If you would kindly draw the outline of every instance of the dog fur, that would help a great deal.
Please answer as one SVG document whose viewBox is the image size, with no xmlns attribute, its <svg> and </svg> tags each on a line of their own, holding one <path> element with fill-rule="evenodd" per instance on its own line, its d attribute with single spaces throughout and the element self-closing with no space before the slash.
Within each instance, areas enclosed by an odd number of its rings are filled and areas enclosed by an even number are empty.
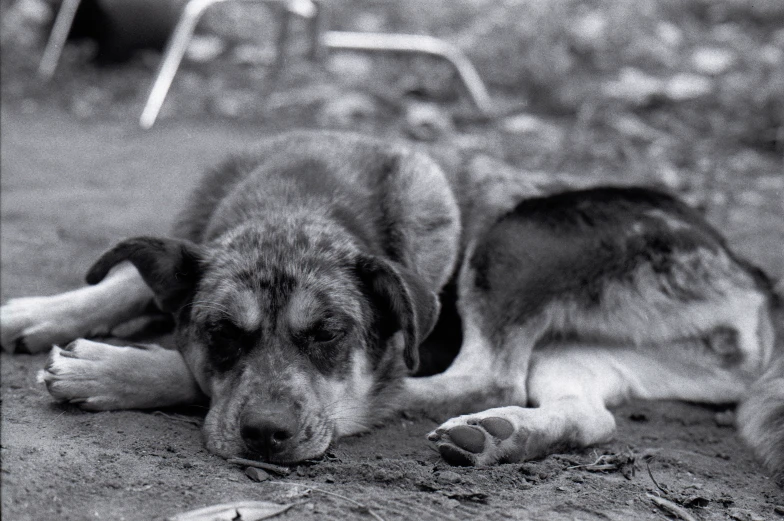
<svg viewBox="0 0 784 521">
<path fill-rule="evenodd" d="M 643 188 L 585 187 L 574 178 L 517 172 L 486 160 L 443 169 L 430 157 L 407 147 L 343 133 L 298 132 L 271 139 L 206 173 L 177 221 L 171 238 L 136 237 L 110 248 L 87 273 L 88 286 L 62 295 L 11 300 L 0 310 L 2 347 L 37 352 L 54 346 L 41 377 L 54 397 L 93 410 L 149 408 L 211 400 L 203 431 L 208 449 L 225 457 L 242 456 L 286 464 L 319 457 L 340 437 L 358 433 L 401 410 L 427 409 L 458 414 L 428 435 L 444 458 L 455 465 L 485 465 L 536 458 L 565 447 L 583 447 L 609 440 L 616 426 L 608 408 L 630 398 L 673 399 L 719 403 L 738 402 L 742 435 L 771 470 L 784 477 L 784 356 L 775 343 L 771 312 L 775 296 L 765 275 L 730 251 L 722 237 L 693 210 L 669 195 Z M 104 334 L 148 310 L 151 304 L 175 317 L 177 351 L 156 347 L 116 347 L 81 338 Z M 463 345 L 445 372 L 412 378 L 420 363 L 420 348 L 442 315 L 437 331 L 459 329 Z"/>
</svg>

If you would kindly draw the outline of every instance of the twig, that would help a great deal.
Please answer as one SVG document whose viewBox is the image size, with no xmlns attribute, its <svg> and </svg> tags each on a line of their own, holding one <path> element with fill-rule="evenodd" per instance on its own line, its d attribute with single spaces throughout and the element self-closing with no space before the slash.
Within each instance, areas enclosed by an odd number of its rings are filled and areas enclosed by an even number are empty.
<svg viewBox="0 0 784 521">
<path fill-rule="evenodd" d="M 190 424 L 198 427 L 201 426 L 202 420 L 195 418 L 189 418 L 182 415 L 174 415 L 165 413 L 161 411 L 153 411 L 151 415 L 157 416 L 161 416 L 171 420 Z"/>
<path fill-rule="evenodd" d="M 652 458 L 650 458 L 646 460 L 646 468 L 650 478 L 657 488 L 665 494 L 669 494 L 669 492 L 665 489 L 661 487 L 654 477 L 650 468 L 649 463 Z"/>
<path fill-rule="evenodd" d="M 375 512 L 369 507 L 354 500 L 336 493 L 313 487 L 299 483 L 280 481 L 271 481 L 268 483 L 292 486 L 305 486 L 313 491 L 338 498 L 350 503 L 366 511 L 374 518 L 378 521 L 385 521 L 382 517 Z"/>
<path fill-rule="evenodd" d="M 684 509 L 671 501 L 651 494 L 646 494 L 647 497 L 655 504 L 669 513 L 686 521 L 698 521 L 690 514 Z"/>
<path fill-rule="evenodd" d="M 226 461 L 232 464 L 242 465 L 259 468 L 264 470 L 269 471 L 281 476 L 286 476 L 291 473 L 291 469 L 277 465 L 241 458 L 231 458 Z"/>
</svg>

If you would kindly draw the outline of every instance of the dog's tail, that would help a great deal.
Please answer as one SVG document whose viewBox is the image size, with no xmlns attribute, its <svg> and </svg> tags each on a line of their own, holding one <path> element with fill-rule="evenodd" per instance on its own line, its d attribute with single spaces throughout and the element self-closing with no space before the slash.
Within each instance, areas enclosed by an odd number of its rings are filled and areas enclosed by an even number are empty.
<svg viewBox="0 0 784 521">
<path fill-rule="evenodd" d="M 773 360 L 761 377 L 752 385 L 744 399 L 740 404 L 736 415 L 738 427 L 741 435 L 765 465 L 771 470 L 778 485 L 784 487 L 784 319 L 784 308 L 780 295 L 774 294 L 773 305 L 774 328 L 776 336 Z"/>
</svg>

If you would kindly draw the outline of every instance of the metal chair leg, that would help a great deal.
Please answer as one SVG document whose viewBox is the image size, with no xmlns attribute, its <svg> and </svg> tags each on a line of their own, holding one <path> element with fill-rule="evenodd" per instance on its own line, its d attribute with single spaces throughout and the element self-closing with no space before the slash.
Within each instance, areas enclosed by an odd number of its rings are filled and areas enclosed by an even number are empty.
<svg viewBox="0 0 784 521">
<path fill-rule="evenodd" d="M 474 105 L 481 113 L 488 114 L 492 112 L 492 105 L 490 97 L 484 83 L 471 62 L 459 48 L 437 38 L 422 35 L 371 33 L 328 31 L 323 36 L 322 43 L 327 49 L 342 50 L 425 54 L 445 59 L 454 66 Z"/>
<path fill-rule="evenodd" d="M 159 66 L 157 74 L 149 93 L 148 98 L 140 118 L 141 128 L 148 129 L 154 124 L 189 43 L 192 38 L 196 25 L 207 8 L 213 5 L 228 0 L 191 0 L 185 6 L 182 14 L 171 36 Z"/>
<path fill-rule="evenodd" d="M 309 28 L 311 42 L 310 59 L 319 58 L 324 49 L 376 52 L 423 54 L 445 59 L 455 68 L 475 108 L 483 114 L 490 114 L 492 110 L 491 100 L 483 81 L 470 61 L 459 48 L 437 38 L 420 35 L 323 31 L 324 18 L 319 1 L 297 0 L 233 0 L 242 1 L 267 2 L 284 6 L 283 19 L 277 41 L 276 58 L 270 82 L 265 91 L 271 90 L 285 61 L 285 54 L 289 31 L 290 19 L 293 14 L 309 18 Z M 198 22 L 206 9 L 214 4 L 230 0 L 190 0 L 184 9 L 181 17 L 169 41 L 140 119 L 141 128 L 149 129 L 154 124 Z"/>
<path fill-rule="evenodd" d="M 53 76 L 57 66 L 65 43 L 71 28 L 75 15 L 82 0 L 63 0 L 57 15 L 40 63 L 38 69 L 38 74 L 46 81 L 50 80 Z"/>
</svg>

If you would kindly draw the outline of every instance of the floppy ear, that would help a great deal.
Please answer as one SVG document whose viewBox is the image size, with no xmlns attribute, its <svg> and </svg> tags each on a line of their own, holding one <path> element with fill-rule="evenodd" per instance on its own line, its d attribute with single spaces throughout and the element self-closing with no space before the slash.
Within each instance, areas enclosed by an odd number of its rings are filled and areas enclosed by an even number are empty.
<svg viewBox="0 0 784 521">
<path fill-rule="evenodd" d="M 152 289 L 160 306 L 163 311 L 174 312 L 183 306 L 192 293 L 201 276 L 201 261 L 204 252 L 201 247 L 188 241 L 150 237 L 136 237 L 121 242 L 103 254 L 89 270 L 86 276 L 87 284 L 99 283 L 115 265 L 124 261 L 129 261 L 135 266 L 148 286 Z"/>
<path fill-rule="evenodd" d="M 419 345 L 433 329 L 437 320 L 440 307 L 437 295 L 429 289 L 418 275 L 398 264 L 375 257 L 368 256 L 360 259 L 357 264 L 357 271 L 362 282 L 368 290 L 373 302 L 378 308 L 384 319 L 391 320 L 390 334 L 402 329 L 404 336 L 404 358 L 407 368 L 413 372 L 419 367 Z"/>
</svg>

